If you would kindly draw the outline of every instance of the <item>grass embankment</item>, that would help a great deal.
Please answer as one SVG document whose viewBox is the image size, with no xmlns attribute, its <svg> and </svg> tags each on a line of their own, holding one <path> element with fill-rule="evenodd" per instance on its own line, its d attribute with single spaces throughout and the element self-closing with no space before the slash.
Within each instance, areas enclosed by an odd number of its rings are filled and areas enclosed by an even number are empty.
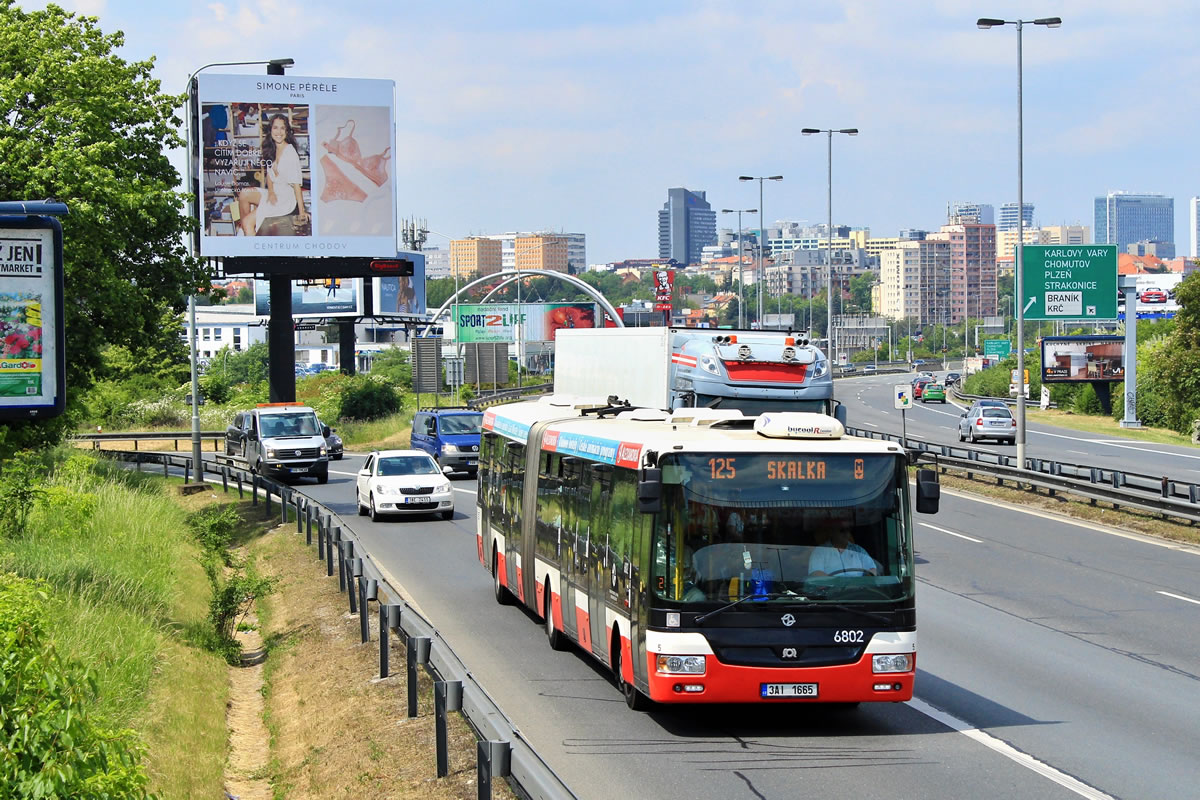
<svg viewBox="0 0 1200 800">
<path fill-rule="evenodd" d="M 1078 431 L 1153 443 L 1197 447 L 1189 437 L 1167 429 L 1147 427 L 1138 429 L 1122 428 L 1117 420 L 1107 416 L 1083 415 L 1060 409 L 1047 409 L 1043 411 L 1035 405 L 1027 406 L 1029 422 L 1056 426 Z"/>
<path fill-rule="evenodd" d="M 109 727 L 136 729 L 147 750 L 146 762 L 151 790 L 167 798 L 220 797 L 226 750 L 225 713 L 226 662 L 201 646 L 211 593 L 198 558 L 199 551 L 186 523 L 188 508 L 170 496 L 162 479 L 124 470 L 76 452 L 59 463 L 29 517 L 25 532 L 0 541 L 0 571 L 43 580 L 48 584 L 49 635 L 61 657 L 90 670 L 98 686 L 88 712 Z"/>
</svg>

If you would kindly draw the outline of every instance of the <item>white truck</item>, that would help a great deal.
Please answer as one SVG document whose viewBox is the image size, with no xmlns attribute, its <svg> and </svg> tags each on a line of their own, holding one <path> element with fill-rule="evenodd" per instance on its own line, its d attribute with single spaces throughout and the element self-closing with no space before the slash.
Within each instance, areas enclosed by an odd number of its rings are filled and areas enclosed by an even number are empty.
<svg viewBox="0 0 1200 800">
<path fill-rule="evenodd" d="M 667 410 L 688 407 L 714 407 L 739 410 L 751 416 L 770 411 L 798 411 L 828 414 L 845 422 L 845 409 L 835 402 L 829 359 L 800 332 L 641 327 L 637 328 L 562 329 L 556 332 L 554 379 L 554 394 L 605 398 L 613 396 L 634 406 Z"/>
</svg>

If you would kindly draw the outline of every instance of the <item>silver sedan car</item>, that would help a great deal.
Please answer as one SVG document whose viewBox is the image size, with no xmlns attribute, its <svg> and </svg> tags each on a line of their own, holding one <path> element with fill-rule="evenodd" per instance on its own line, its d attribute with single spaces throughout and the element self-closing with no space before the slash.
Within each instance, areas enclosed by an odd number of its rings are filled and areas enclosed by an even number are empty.
<svg viewBox="0 0 1200 800">
<path fill-rule="evenodd" d="M 993 439 L 999 442 L 1015 443 L 1017 424 L 1011 411 L 1005 407 L 973 405 L 959 420 L 959 441 L 974 442 L 981 439 Z"/>
</svg>

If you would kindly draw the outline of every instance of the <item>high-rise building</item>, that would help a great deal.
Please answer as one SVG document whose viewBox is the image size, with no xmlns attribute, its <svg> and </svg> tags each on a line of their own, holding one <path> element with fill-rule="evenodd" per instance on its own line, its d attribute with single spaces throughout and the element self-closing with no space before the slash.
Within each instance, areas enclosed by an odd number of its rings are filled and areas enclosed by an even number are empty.
<svg viewBox="0 0 1200 800">
<path fill-rule="evenodd" d="M 704 191 L 695 192 L 682 188 L 670 188 L 668 192 L 668 200 L 658 212 L 659 230 L 659 259 L 672 259 L 683 265 L 700 264 L 703 248 L 717 243 L 716 213 L 708 202 Z"/>
<path fill-rule="evenodd" d="M 997 231 L 1016 230 L 1018 226 L 1017 202 L 1004 203 L 1000 208 L 999 216 L 996 225 Z M 1034 207 L 1033 203 L 1023 203 L 1022 226 L 1026 228 L 1033 226 Z"/>
<path fill-rule="evenodd" d="M 452 277 L 450 262 L 450 250 L 435 248 L 427 248 L 421 251 L 425 257 L 425 274 L 426 280 L 440 279 Z"/>
<path fill-rule="evenodd" d="M 1189 255 L 1193 258 L 1200 257 L 1200 197 L 1194 197 L 1189 200 L 1189 218 L 1190 248 Z"/>
<path fill-rule="evenodd" d="M 943 225 L 938 232 L 930 234 L 929 238 L 950 242 L 950 290 L 949 303 L 951 323 L 962 322 L 964 318 L 992 316 L 996 314 L 997 302 L 996 231 L 994 225 L 967 224 Z"/>
<path fill-rule="evenodd" d="M 535 269 L 566 273 L 568 269 L 568 241 L 565 236 L 553 234 L 534 234 L 526 236 L 517 236 L 514 241 L 514 249 L 515 267 L 522 270 Z"/>
<path fill-rule="evenodd" d="M 954 202 L 947 205 L 947 221 L 952 223 L 957 222 L 964 223 L 995 224 L 993 205 L 987 204 L 960 202 Z"/>
<path fill-rule="evenodd" d="M 899 240 L 890 248 L 880 251 L 879 305 L 874 311 L 891 319 L 912 319 L 920 325 L 945 322 L 948 318 L 950 242 L 945 239 Z"/>
<path fill-rule="evenodd" d="M 1095 198 L 1095 216 L 1094 239 L 1096 244 L 1116 244 L 1118 252 L 1125 252 L 1129 244 L 1144 240 L 1154 242 L 1174 243 L 1174 199 L 1161 194 L 1141 194 L 1110 190 L 1106 196 Z"/>
<path fill-rule="evenodd" d="M 1075 224 L 1077 225 L 1041 226 L 1042 235 L 1040 243 L 1045 244 L 1074 245 L 1092 244 L 1091 229 L 1087 226 Z"/>
<path fill-rule="evenodd" d="M 450 244 L 450 269 L 453 277 L 464 279 L 498 273 L 502 266 L 500 241 L 484 237 L 468 237 L 470 238 L 452 240 Z"/>
</svg>

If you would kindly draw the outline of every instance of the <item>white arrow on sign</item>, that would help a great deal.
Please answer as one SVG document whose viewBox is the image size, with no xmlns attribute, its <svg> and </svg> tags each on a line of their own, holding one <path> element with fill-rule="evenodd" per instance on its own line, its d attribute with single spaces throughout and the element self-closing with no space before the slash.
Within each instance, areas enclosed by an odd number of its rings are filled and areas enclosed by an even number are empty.
<svg viewBox="0 0 1200 800">
<path fill-rule="evenodd" d="M 1029 309 L 1036 301 L 1036 296 L 1031 296 L 1028 301 L 1023 310 L 1023 313 L 1027 313 Z"/>
</svg>

